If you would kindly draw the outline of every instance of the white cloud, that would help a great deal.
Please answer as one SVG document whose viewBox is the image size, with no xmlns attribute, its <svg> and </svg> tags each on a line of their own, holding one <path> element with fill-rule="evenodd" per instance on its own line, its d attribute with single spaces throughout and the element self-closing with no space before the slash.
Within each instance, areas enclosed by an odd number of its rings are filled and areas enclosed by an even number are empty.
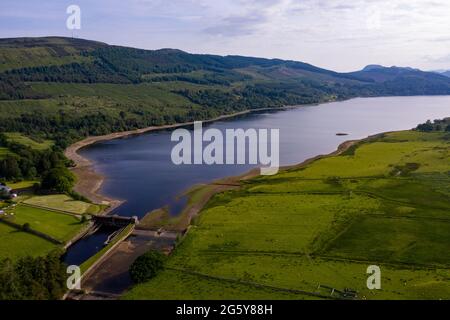
<svg viewBox="0 0 450 320">
<path fill-rule="evenodd" d="M 370 63 L 379 63 L 389 65 L 410 65 L 430 70 L 437 66 L 442 67 L 443 62 L 424 57 L 444 57 L 450 55 L 450 1 L 446 0 L 223 0 L 219 1 L 205 0 L 97 0 L 77 0 L 83 11 L 86 22 L 80 35 L 117 44 L 148 48 L 173 47 L 195 52 L 225 54 L 240 54 L 301 60 L 325 67 L 345 71 L 359 68 Z M 38 29 L 35 23 L 29 26 L 30 34 L 61 34 L 60 30 L 48 27 L 54 24 L 45 12 L 55 12 L 51 10 L 39 10 L 43 7 L 50 7 L 56 2 L 48 0 L 25 1 L 2 0 L 0 18 L 8 29 L 1 30 L 1 35 L 15 34 L 28 28 L 22 24 L 14 26 L 14 14 L 19 15 L 24 4 L 31 9 L 27 11 L 34 17 L 41 17 L 43 21 Z M 20 22 L 27 18 L 25 13 Z"/>
</svg>

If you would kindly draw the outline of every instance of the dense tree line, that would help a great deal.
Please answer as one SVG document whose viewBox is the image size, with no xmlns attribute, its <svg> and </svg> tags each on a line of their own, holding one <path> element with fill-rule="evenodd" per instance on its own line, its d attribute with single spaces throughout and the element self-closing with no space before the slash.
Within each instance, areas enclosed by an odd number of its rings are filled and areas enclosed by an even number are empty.
<svg viewBox="0 0 450 320">
<path fill-rule="evenodd" d="M 208 66 L 213 66 L 216 64 L 207 63 L 201 56 L 197 57 L 181 51 L 180 50 L 166 49 L 154 51 L 130 48 L 110 46 L 110 47 L 100 48 L 91 52 L 84 53 L 87 56 L 91 56 L 106 62 L 112 67 L 120 71 L 137 74 L 160 73 L 186 73 L 203 69 Z"/>
<path fill-rule="evenodd" d="M 4 93 L 0 99 L 43 98 L 32 91 L 24 82 L 32 82 L 36 81 L 44 82 L 79 83 L 109 83 L 124 84 L 144 82 L 149 81 L 153 82 L 178 81 L 183 81 L 198 84 L 229 85 L 234 82 L 249 80 L 250 77 L 233 71 L 214 67 L 187 64 L 183 62 L 160 65 L 152 59 L 144 59 L 155 55 L 146 51 L 126 48 L 117 48 L 113 49 L 107 48 L 84 54 L 95 57 L 93 63 L 73 63 L 62 65 L 54 65 L 22 68 L 10 70 L 0 75 L 0 87 Z M 211 71 L 199 76 L 193 76 L 185 74 L 197 70 Z M 165 75 L 147 78 L 144 74 L 161 74 Z M 143 52 L 143 54 L 136 54 L 136 52 Z"/>
<path fill-rule="evenodd" d="M 173 74 L 157 76 L 153 76 L 150 78 L 145 78 L 144 76 L 145 81 L 152 82 L 162 82 L 179 81 L 197 84 L 206 85 L 217 85 L 230 86 L 233 82 L 249 80 L 249 77 L 232 71 L 228 71 L 226 72 L 220 72 L 216 74 L 212 73 L 206 73 L 201 75 L 179 74 Z"/>
<path fill-rule="evenodd" d="M 63 149 L 75 141 L 90 135 L 100 135 L 145 127 L 208 119 L 224 114 L 249 109 L 276 107 L 287 105 L 316 103 L 329 100 L 334 89 L 318 89 L 316 83 L 278 84 L 270 84 L 248 85 L 242 88 L 226 89 L 175 90 L 172 92 L 185 97 L 200 107 L 182 106 L 178 109 L 173 109 L 168 111 L 146 108 L 139 105 L 132 106 L 124 105 L 116 106 L 121 111 L 117 114 L 102 110 L 92 113 L 70 113 L 61 111 L 57 113 L 49 114 L 40 113 L 34 114 L 25 113 L 0 122 L 0 132 L 21 132 L 28 135 L 42 135 L 55 140 L 58 147 Z M 339 98 L 351 97 L 348 93 L 342 90 L 342 94 L 334 98 Z"/>
<path fill-rule="evenodd" d="M 426 123 L 420 124 L 417 126 L 416 130 L 424 132 L 443 131 L 450 132 L 450 118 L 444 118 L 446 119 L 438 120 L 433 120 L 435 121 L 428 120 Z"/>
<path fill-rule="evenodd" d="M 4 134 L 0 133 L 0 146 L 8 148 L 11 153 L 4 158 L 0 160 L 0 179 L 10 180 L 33 179 L 39 177 L 44 173 L 54 168 L 63 167 L 66 165 L 66 159 L 60 150 L 56 147 L 50 150 L 42 151 L 34 150 L 27 146 L 9 141 Z"/>
<path fill-rule="evenodd" d="M 64 193 L 71 194 L 75 183 L 75 177 L 73 173 L 63 166 L 59 165 L 44 172 L 42 179 L 41 185 L 41 189 L 52 191 L 59 193 Z"/>
<path fill-rule="evenodd" d="M 0 132 L 21 132 L 27 135 L 38 135 L 55 140 L 56 145 L 59 149 L 63 149 L 72 143 L 84 137 L 92 135 L 102 135 L 110 133 L 136 129 L 151 126 L 155 126 L 208 119 L 222 114 L 227 111 L 219 108 L 194 108 L 187 106 L 178 110 L 167 112 L 145 109 L 137 105 L 132 107 L 123 106 L 121 111 L 117 114 L 105 111 L 100 111 L 88 114 L 70 113 L 40 114 L 23 114 L 15 118 L 11 118 L 6 121 L 0 121 Z"/>
<path fill-rule="evenodd" d="M 331 92 L 329 95 L 312 87 L 314 86 L 303 84 L 297 84 L 293 87 L 289 86 L 283 87 L 273 84 L 266 84 L 264 85 L 249 85 L 242 89 L 234 89 L 230 91 L 226 91 L 218 89 L 194 90 L 187 89 L 175 91 L 177 93 L 184 96 L 194 103 L 218 110 L 222 110 L 227 112 L 261 108 L 280 107 L 287 105 L 306 104 L 318 103 L 324 101 L 331 96 Z M 343 94 L 336 97 L 341 99 L 349 96 Z"/>
<path fill-rule="evenodd" d="M 77 63 L 73 63 L 59 66 L 55 65 L 51 66 L 44 66 L 15 69 L 7 72 L 2 76 L 21 81 L 30 82 L 36 81 L 43 82 L 57 82 L 80 83 L 114 83 L 125 84 L 139 81 L 128 74 L 123 74 L 118 72 L 112 68 L 106 63 L 99 61 L 95 61 L 92 63 L 85 63 L 81 64 Z"/>
<path fill-rule="evenodd" d="M 59 252 L 54 252 L 45 257 L 25 257 L 20 259 L 16 262 L 6 259 L 0 262 L 0 300 L 53 300 L 60 299 L 64 294 L 66 290 L 66 266 L 61 262 Z"/>
<path fill-rule="evenodd" d="M 0 100 L 7 100 L 30 99 L 35 99 L 48 98 L 48 96 L 41 93 L 35 92 L 31 87 L 31 86 L 26 84 L 22 81 L 16 76 L 12 76 L 4 74 L 0 74 Z"/>
</svg>

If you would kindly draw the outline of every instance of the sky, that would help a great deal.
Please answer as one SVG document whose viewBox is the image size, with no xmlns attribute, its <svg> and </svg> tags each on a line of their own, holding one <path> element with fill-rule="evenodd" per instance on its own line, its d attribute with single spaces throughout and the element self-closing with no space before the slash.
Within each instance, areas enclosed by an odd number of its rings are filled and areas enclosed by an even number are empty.
<svg viewBox="0 0 450 320">
<path fill-rule="evenodd" d="M 351 71 L 358 70 L 369 64 L 381 64 L 387 66 L 410 66 L 425 70 L 450 69 L 450 0 L 444 0 L 70 0 L 0 0 L 0 37 L 46 36 L 51 35 L 75 37 L 101 41 L 111 44 L 148 49 L 175 48 L 193 53 L 228 54 L 297 60 L 337 71 Z M 65 24 L 69 16 L 66 11 L 69 5 L 78 5 L 81 10 L 81 30 L 69 30 Z"/>
</svg>

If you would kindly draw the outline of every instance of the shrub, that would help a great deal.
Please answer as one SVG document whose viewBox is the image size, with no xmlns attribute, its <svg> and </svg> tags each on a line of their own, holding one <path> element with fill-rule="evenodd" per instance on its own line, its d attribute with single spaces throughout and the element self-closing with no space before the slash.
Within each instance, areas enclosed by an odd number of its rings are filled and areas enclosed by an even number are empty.
<svg viewBox="0 0 450 320">
<path fill-rule="evenodd" d="M 136 283 L 141 283 L 149 280 L 155 277 L 163 268 L 166 257 L 161 253 L 157 251 L 150 251 L 137 258 L 130 268 L 130 273 L 132 280 Z"/>
<path fill-rule="evenodd" d="M 89 203 L 93 203 L 92 202 L 91 200 L 76 192 L 72 190 L 73 191 L 67 192 L 67 196 L 68 195 L 74 199 L 74 200 L 81 201 Z"/>
<path fill-rule="evenodd" d="M 335 186 L 340 186 L 342 185 L 342 181 L 341 181 L 340 177 L 334 176 L 330 176 L 332 177 L 328 177 L 325 179 L 325 183 Z"/>
<path fill-rule="evenodd" d="M 37 182 L 33 184 L 33 188 L 32 186 L 34 192 L 37 193 L 40 191 L 41 187 L 40 183 L 38 182 Z"/>
<path fill-rule="evenodd" d="M 67 193 L 71 192 L 75 182 L 75 178 L 73 174 L 67 168 L 63 167 L 57 167 L 50 170 L 44 174 L 42 181 L 41 187 L 46 190 L 56 191 L 62 193 Z"/>
</svg>

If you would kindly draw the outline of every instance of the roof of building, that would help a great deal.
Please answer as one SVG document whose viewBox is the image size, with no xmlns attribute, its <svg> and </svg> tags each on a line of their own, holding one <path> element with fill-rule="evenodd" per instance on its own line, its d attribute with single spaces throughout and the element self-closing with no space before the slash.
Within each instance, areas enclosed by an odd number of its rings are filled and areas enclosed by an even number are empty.
<svg viewBox="0 0 450 320">
<path fill-rule="evenodd" d="M 3 190 L 9 191 L 8 192 L 12 190 L 11 188 L 5 185 L 0 185 L 0 190 L 4 191 Z"/>
</svg>

